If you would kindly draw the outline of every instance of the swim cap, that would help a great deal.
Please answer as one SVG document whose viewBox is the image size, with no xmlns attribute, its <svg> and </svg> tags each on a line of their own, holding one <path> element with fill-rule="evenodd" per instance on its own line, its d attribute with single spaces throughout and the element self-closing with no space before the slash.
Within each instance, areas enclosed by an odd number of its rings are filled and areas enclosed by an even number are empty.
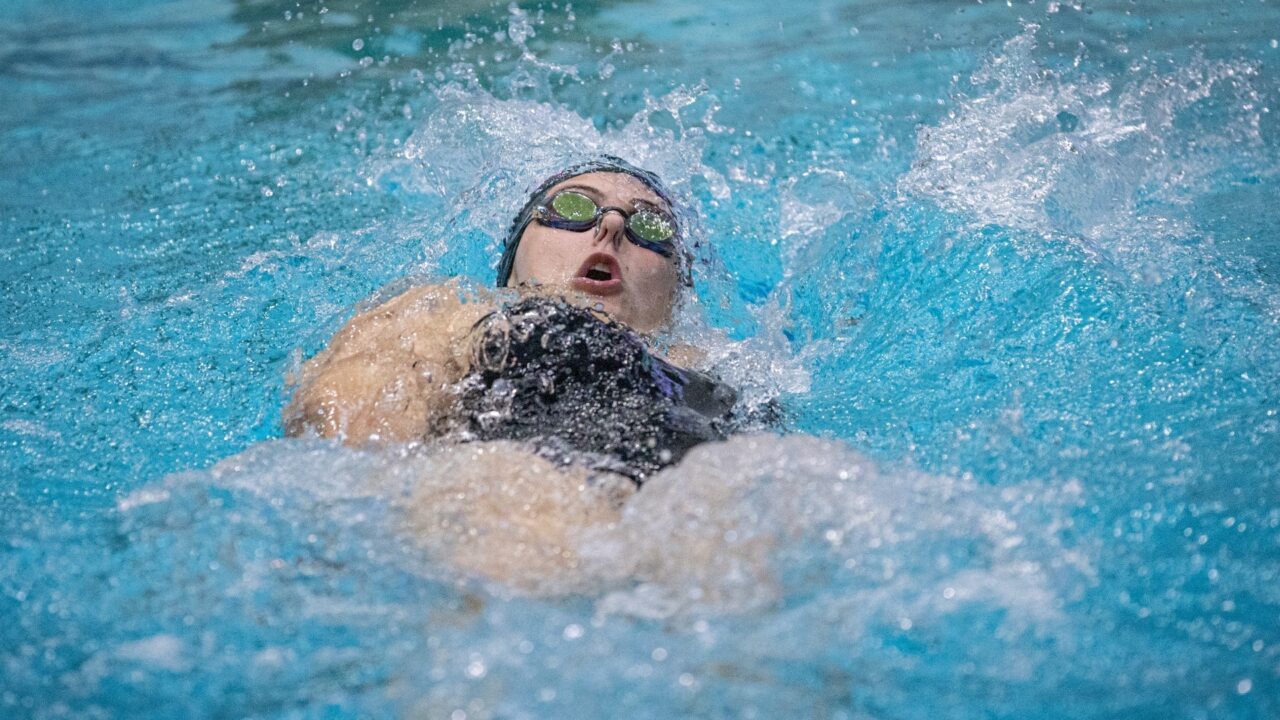
<svg viewBox="0 0 1280 720">
<path fill-rule="evenodd" d="M 538 203 L 548 189 L 567 179 L 592 172 L 609 172 L 626 174 L 642 182 L 664 201 L 673 212 L 675 207 L 670 194 L 657 175 L 612 155 L 603 155 L 597 158 L 578 163 L 548 178 L 532 193 L 519 213 L 512 222 L 497 269 L 496 287 L 503 288 L 508 283 L 521 237 L 534 216 Z M 687 269 L 687 260 L 682 249 L 677 246 L 676 259 L 682 280 L 686 285 L 690 284 Z"/>
</svg>

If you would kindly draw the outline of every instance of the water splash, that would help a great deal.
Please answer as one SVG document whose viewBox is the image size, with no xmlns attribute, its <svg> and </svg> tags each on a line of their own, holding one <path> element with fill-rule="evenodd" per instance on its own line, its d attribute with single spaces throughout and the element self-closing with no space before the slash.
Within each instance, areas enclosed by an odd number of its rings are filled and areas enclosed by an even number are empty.
<svg viewBox="0 0 1280 720">
<path fill-rule="evenodd" d="M 1039 27 L 1033 24 L 1008 41 L 970 77 L 971 92 L 956 96 L 956 106 L 940 124 L 921 130 L 915 164 L 899 185 L 909 195 L 931 199 L 972 219 L 976 224 L 995 224 L 1034 232 L 1071 244 L 1148 282 L 1160 282 L 1167 268 L 1187 265 L 1175 246 L 1197 229 L 1186 211 L 1189 199 L 1204 193 L 1225 172 L 1240 172 L 1236 165 L 1262 153 L 1260 125 L 1264 104 L 1256 87 L 1257 65 L 1243 61 L 1209 60 L 1199 56 L 1175 65 L 1147 60 L 1133 62 L 1124 81 L 1113 77 L 1090 78 L 1078 72 L 1051 70 L 1033 59 Z"/>
</svg>

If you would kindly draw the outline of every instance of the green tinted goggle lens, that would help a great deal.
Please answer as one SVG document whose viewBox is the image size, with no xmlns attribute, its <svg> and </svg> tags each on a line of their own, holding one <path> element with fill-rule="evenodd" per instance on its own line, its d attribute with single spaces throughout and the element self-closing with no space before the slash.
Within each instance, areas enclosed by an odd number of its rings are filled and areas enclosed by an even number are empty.
<svg viewBox="0 0 1280 720">
<path fill-rule="evenodd" d="M 649 242 L 669 242 L 675 233 L 675 229 L 669 221 L 656 213 L 641 211 L 628 218 L 628 226 L 636 235 Z"/>
<path fill-rule="evenodd" d="M 581 225 L 580 229 L 584 229 L 597 221 L 600 211 L 599 206 L 590 198 L 583 194 L 571 191 L 564 191 L 557 194 L 551 199 L 550 207 L 558 217 L 575 225 Z M 626 227 L 636 238 L 649 243 L 663 244 L 669 243 L 675 234 L 675 228 L 672 222 L 657 212 L 641 209 L 626 216 Z"/>
<path fill-rule="evenodd" d="M 552 209 L 561 217 L 567 220 L 581 222 L 587 222 L 593 220 L 598 207 L 591 199 L 582 194 L 570 192 L 563 192 L 556 195 L 551 202 Z"/>
</svg>

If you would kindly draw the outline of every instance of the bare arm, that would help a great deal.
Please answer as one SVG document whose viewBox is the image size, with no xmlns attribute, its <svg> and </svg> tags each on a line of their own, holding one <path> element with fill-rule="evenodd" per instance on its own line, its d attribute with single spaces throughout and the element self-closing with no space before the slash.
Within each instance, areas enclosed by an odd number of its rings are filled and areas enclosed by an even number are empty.
<svg viewBox="0 0 1280 720">
<path fill-rule="evenodd" d="M 488 302 L 462 302 L 456 282 L 415 288 L 352 318 L 331 340 L 328 347 L 304 365 L 297 391 L 285 412 L 285 428 L 288 435 L 299 435 L 311 429 L 324 437 L 337 437 L 354 446 L 373 440 L 404 442 L 427 436 L 433 421 L 448 411 L 453 399 L 447 389 L 467 372 L 470 354 L 467 334 L 476 321 L 494 307 Z"/>
</svg>

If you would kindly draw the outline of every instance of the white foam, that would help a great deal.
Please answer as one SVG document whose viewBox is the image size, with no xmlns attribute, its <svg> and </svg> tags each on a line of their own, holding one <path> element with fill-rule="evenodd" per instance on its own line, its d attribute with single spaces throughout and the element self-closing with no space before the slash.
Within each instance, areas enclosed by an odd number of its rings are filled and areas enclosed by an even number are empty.
<svg viewBox="0 0 1280 720">
<path fill-rule="evenodd" d="M 206 481 L 255 493 L 301 527 L 359 527 L 358 537 L 403 537 L 423 551 L 400 558 L 408 570 L 429 576 L 486 579 L 497 593 L 585 594 L 596 597 L 596 614 L 661 618 L 761 611 L 796 595 L 831 595 L 805 612 L 839 612 L 846 632 L 857 635 L 873 624 L 907 621 L 917 626 L 940 622 L 960 607 L 999 610 L 1008 633 L 1062 623 L 1062 605 L 1094 581 L 1089 547 L 1063 548 L 1059 538 L 1083 500 L 1080 484 L 1021 484 L 1010 490 L 878 463 L 840 443 L 804 436 L 754 435 L 698 446 L 679 464 L 656 475 L 616 513 L 597 503 L 585 475 L 547 473 L 500 443 L 383 452 L 353 451 L 326 443 L 286 441 L 264 443 L 206 473 L 177 476 L 169 482 Z M 309 615 L 397 614 L 396 606 L 353 608 L 331 598 L 317 598 L 304 609 Z M 240 592 L 270 580 L 269 572 L 248 571 Z M 315 541 L 335 548 L 352 539 L 330 532 Z M 556 547 L 528 547 L 529 542 L 553 543 Z M 381 557 L 396 556 L 395 548 L 384 548 Z"/>
<path fill-rule="evenodd" d="M 898 188 L 907 195 L 925 197 L 972 217 L 979 224 L 993 223 L 1046 234 L 1128 266 L 1157 264 L 1169 236 L 1185 234 L 1190 226 L 1177 207 L 1203 190 L 1204 181 L 1242 148 L 1259 144 L 1261 108 L 1251 84 L 1258 68 L 1244 61 L 1213 61 L 1200 58 L 1172 69 L 1136 65 L 1131 74 L 1134 80 L 1117 88 L 1114 77 L 1099 78 L 1045 68 L 1035 58 L 1037 26 L 1033 25 L 1003 44 L 971 78 L 972 94 L 959 94 L 945 120 L 919 131 L 917 160 Z M 1223 104 L 1233 109 L 1228 123 L 1189 132 L 1176 126 L 1195 105 L 1216 92 L 1241 99 Z M 1160 210 L 1137 208 L 1144 197 L 1162 200 Z M 1205 149 L 1232 147 L 1238 150 L 1211 155 Z"/>
</svg>

